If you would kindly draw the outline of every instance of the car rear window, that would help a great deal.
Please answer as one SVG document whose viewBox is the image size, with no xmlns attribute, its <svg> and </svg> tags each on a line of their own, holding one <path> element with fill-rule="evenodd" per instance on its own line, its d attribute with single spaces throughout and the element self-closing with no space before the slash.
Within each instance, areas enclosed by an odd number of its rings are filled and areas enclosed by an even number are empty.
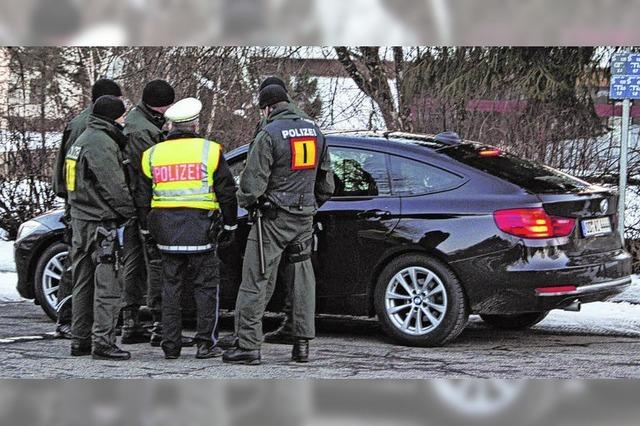
<svg viewBox="0 0 640 426">
<path fill-rule="evenodd" d="M 462 183 L 463 178 L 459 176 L 421 162 L 395 156 L 391 156 L 392 172 L 392 184 L 394 193 L 403 196 L 421 195 L 450 189 Z"/>
<path fill-rule="evenodd" d="M 550 193 L 581 192 L 589 188 L 590 184 L 560 171 L 542 164 L 520 158 L 492 147 L 481 146 L 472 144 L 463 144 L 453 147 L 449 147 L 438 151 L 460 162 L 489 174 L 519 186 L 532 193 Z"/>
</svg>

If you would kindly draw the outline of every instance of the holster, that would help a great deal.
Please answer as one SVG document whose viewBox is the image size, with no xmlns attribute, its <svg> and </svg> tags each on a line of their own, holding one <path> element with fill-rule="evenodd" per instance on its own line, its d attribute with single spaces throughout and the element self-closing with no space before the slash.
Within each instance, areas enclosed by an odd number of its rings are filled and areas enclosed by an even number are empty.
<svg viewBox="0 0 640 426">
<path fill-rule="evenodd" d="M 222 216 L 219 210 L 214 210 L 209 215 L 212 221 L 209 229 L 208 238 L 211 243 L 217 243 L 217 238 L 221 230 L 222 230 L 223 224 Z"/>
<path fill-rule="evenodd" d="M 270 220 L 273 220 L 277 218 L 278 214 L 278 207 L 269 201 L 264 201 L 260 203 L 259 207 L 262 212 L 264 218 L 266 218 Z"/>
<path fill-rule="evenodd" d="M 293 264 L 302 262 L 311 258 L 311 252 L 310 247 L 314 238 L 310 238 L 305 241 L 297 242 L 290 245 L 285 249 L 286 262 Z"/>
<path fill-rule="evenodd" d="M 112 264 L 117 265 L 118 257 L 118 251 L 119 247 L 117 237 L 117 233 L 116 229 L 110 229 L 100 226 L 97 227 L 94 239 L 96 247 L 95 256 L 95 260 L 97 264 Z"/>
<path fill-rule="evenodd" d="M 147 257 L 147 261 L 157 260 L 161 258 L 160 252 L 155 241 L 151 235 L 148 230 L 140 228 L 140 236 L 144 246 L 145 253 Z"/>
<path fill-rule="evenodd" d="M 72 235 L 71 218 L 69 214 L 67 209 L 66 211 L 65 209 L 65 214 L 60 218 L 60 222 L 64 225 L 64 228 L 62 242 L 68 245 L 72 245 Z"/>
</svg>

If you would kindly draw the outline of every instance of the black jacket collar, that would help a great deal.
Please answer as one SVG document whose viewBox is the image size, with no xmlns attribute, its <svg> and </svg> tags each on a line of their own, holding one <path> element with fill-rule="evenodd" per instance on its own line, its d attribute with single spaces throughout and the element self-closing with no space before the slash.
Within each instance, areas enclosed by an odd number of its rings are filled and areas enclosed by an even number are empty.
<svg viewBox="0 0 640 426">
<path fill-rule="evenodd" d="M 106 117 L 98 115 L 92 113 L 89 117 L 87 124 L 87 127 L 104 132 L 112 139 L 116 142 L 120 149 L 124 149 L 127 142 L 127 137 L 123 133 L 123 127 L 118 123 Z"/>
<path fill-rule="evenodd" d="M 173 129 L 167 136 L 166 140 L 184 139 L 187 138 L 200 138 L 202 137 L 197 134 L 192 132 L 189 132 Z"/>
<path fill-rule="evenodd" d="M 161 130 L 166 122 L 166 120 L 163 114 L 153 110 L 141 101 L 137 106 L 137 107 L 147 119 Z"/>
<path fill-rule="evenodd" d="M 294 111 L 291 103 L 286 104 L 286 105 L 279 107 L 275 109 L 268 115 L 267 119 L 267 123 L 280 119 L 300 119 L 299 115 Z"/>
</svg>

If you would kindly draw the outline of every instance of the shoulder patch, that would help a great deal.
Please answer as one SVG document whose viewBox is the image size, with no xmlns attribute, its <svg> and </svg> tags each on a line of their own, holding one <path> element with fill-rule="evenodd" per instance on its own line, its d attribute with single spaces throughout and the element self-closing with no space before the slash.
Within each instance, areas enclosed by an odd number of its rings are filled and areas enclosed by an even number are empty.
<svg viewBox="0 0 640 426">
<path fill-rule="evenodd" d="M 67 153 L 66 158 L 74 160 L 78 159 L 82 151 L 82 147 L 74 145 L 75 146 L 70 147 Z"/>
</svg>

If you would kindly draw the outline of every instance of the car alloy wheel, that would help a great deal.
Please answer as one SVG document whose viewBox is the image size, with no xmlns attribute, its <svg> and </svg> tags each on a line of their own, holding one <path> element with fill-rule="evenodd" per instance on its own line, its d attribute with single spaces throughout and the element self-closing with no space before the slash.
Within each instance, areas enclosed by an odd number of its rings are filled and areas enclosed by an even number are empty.
<svg viewBox="0 0 640 426">
<path fill-rule="evenodd" d="M 432 271 L 423 267 L 411 266 L 400 271 L 392 277 L 387 286 L 385 297 L 385 306 L 387 314 L 394 326 L 404 333 L 414 336 L 421 336 L 429 333 L 438 327 L 442 322 L 447 311 L 448 305 L 446 290 L 441 279 Z"/>
<path fill-rule="evenodd" d="M 469 312 L 462 286 L 451 269 L 438 259 L 421 253 L 407 253 L 390 260 L 377 277 L 373 298 L 374 308 L 383 331 L 395 341 L 404 345 L 427 347 L 441 346 L 455 339 L 463 330 L 468 320 Z"/>
<path fill-rule="evenodd" d="M 64 263 L 69 252 L 61 252 L 52 257 L 46 264 L 42 274 L 42 288 L 45 299 L 43 302 L 48 304 L 55 310 L 58 302 L 58 298 L 57 296 L 60 282 L 64 269 Z"/>
</svg>

